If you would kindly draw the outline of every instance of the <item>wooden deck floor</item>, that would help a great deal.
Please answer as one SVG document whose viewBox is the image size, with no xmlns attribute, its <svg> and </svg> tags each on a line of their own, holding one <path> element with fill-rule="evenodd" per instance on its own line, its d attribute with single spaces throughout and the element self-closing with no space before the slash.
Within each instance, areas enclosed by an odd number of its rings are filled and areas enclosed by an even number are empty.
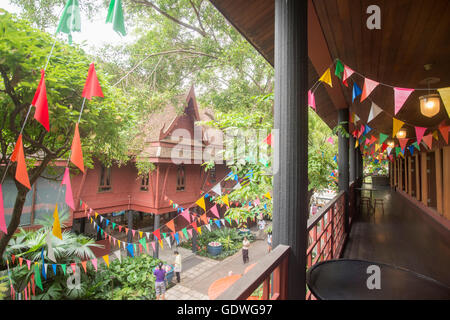
<svg viewBox="0 0 450 320">
<path fill-rule="evenodd" d="M 430 277 L 450 286 L 450 233 L 439 226 L 412 204 L 396 192 L 390 189 L 374 192 L 373 198 L 384 198 L 384 215 L 378 207 L 373 215 L 369 216 L 364 208 L 359 216 L 353 223 L 349 237 L 343 253 L 343 258 L 360 259 L 385 263 L 402 267 Z"/>
</svg>

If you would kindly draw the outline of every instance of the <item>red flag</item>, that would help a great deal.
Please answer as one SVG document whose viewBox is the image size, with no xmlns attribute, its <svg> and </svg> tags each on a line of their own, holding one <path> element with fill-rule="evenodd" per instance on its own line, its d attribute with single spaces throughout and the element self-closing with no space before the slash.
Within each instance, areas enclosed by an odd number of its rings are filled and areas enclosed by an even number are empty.
<svg viewBox="0 0 450 320">
<path fill-rule="evenodd" d="M 27 171 L 24 153 L 23 149 L 22 136 L 21 134 L 20 134 L 15 146 L 15 148 L 11 157 L 11 162 L 16 162 L 17 160 L 17 165 L 15 177 L 16 180 L 29 189 L 31 189 L 31 188 Z"/>
<path fill-rule="evenodd" d="M 34 118 L 43 125 L 46 130 L 49 131 L 49 123 L 48 104 L 46 92 L 45 79 L 45 70 L 41 69 L 41 79 L 31 104 L 36 107 L 36 112 L 35 110 Z"/>
<path fill-rule="evenodd" d="M 158 229 L 153 232 L 153 234 L 158 238 L 156 239 L 161 240 L 160 230 Z"/>
<path fill-rule="evenodd" d="M 84 88 L 82 93 L 82 97 L 84 97 L 90 100 L 94 96 L 104 97 L 98 80 L 94 66 L 94 63 L 91 63 L 89 67 L 88 74 Z"/>
<path fill-rule="evenodd" d="M 445 124 L 443 123 L 439 126 L 439 130 L 442 136 L 448 145 L 448 141 L 450 126 L 443 125 Z"/>
<path fill-rule="evenodd" d="M 433 137 L 432 134 L 430 134 L 428 135 L 423 137 L 422 140 L 425 142 L 429 149 L 433 148 L 432 147 L 432 141 Z"/>
<path fill-rule="evenodd" d="M 78 124 L 77 122 L 75 129 L 75 131 L 71 149 L 71 156 L 70 161 L 75 165 L 84 173 L 84 164 L 82 151 L 80 138 Z"/>
<path fill-rule="evenodd" d="M 271 133 L 262 141 L 271 146 L 272 146 L 272 135 Z"/>
</svg>

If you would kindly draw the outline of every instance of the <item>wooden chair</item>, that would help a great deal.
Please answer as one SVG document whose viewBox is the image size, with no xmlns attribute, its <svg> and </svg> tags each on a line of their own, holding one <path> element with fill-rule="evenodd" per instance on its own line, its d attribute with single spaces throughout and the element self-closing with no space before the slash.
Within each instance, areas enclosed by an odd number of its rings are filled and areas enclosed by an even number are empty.
<svg viewBox="0 0 450 320">
<path fill-rule="evenodd" d="M 367 206 L 366 207 L 369 215 L 371 212 L 371 201 L 369 197 L 361 197 L 360 200 L 360 210 L 362 210 L 363 206 Z"/>
<path fill-rule="evenodd" d="M 384 216 L 384 200 L 382 199 L 374 199 L 374 211 L 375 209 L 377 205 L 377 204 L 381 205 L 382 211 Z"/>
</svg>

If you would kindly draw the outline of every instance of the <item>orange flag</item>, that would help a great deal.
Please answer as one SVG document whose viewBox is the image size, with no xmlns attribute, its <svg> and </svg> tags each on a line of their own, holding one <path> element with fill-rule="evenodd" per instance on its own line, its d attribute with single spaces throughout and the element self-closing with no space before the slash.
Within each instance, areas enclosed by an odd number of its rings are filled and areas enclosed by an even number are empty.
<svg viewBox="0 0 450 320">
<path fill-rule="evenodd" d="M 27 171 L 24 153 L 23 149 L 22 136 L 21 134 L 20 134 L 15 146 L 15 148 L 12 155 L 11 154 L 11 159 L 12 163 L 17 161 L 17 165 L 15 177 L 16 180 L 29 189 L 31 189 L 31 188 Z"/>
<path fill-rule="evenodd" d="M 205 224 L 208 224 L 208 222 L 206 214 L 207 213 L 203 214 L 200 218 Z"/>
<path fill-rule="evenodd" d="M 172 220 L 170 221 L 166 224 L 168 228 L 174 232 L 175 232 L 175 229 L 174 220 Z"/>
<path fill-rule="evenodd" d="M 77 122 L 75 129 L 71 150 L 71 156 L 70 161 L 75 165 L 84 173 L 84 164 L 82 151 L 80 138 L 78 124 Z"/>
</svg>

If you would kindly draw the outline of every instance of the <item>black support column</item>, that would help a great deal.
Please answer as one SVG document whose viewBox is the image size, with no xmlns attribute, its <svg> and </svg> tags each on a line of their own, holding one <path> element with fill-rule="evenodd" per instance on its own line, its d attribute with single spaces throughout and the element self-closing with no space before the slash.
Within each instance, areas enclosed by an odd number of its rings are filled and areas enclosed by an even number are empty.
<svg viewBox="0 0 450 320">
<path fill-rule="evenodd" d="M 156 244 L 155 245 L 155 252 L 153 253 L 153 257 L 155 258 L 159 258 L 159 244 L 158 239 L 155 235 L 154 237 L 154 240 Z M 154 231 L 158 229 L 159 229 L 160 225 L 160 215 L 158 214 L 154 214 Z"/>
<path fill-rule="evenodd" d="M 348 202 L 349 180 L 349 138 L 339 133 L 338 138 L 338 168 L 339 174 L 338 181 L 339 191 L 345 191 L 346 195 L 345 206 L 345 218 L 344 220 L 345 224 L 344 226 L 345 232 L 349 232 L 349 209 Z M 349 129 L 348 123 L 349 115 L 348 109 L 340 109 L 338 112 L 338 122 L 348 133 Z"/>
<path fill-rule="evenodd" d="M 356 162 L 357 164 L 355 145 L 355 139 L 350 133 L 349 144 L 349 181 L 354 183 L 357 179 L 357 173 Z"/>
<path fill-rule="evenodd" d="M 305 299 L 306 285 L 305 281 L 307 238 L 307 222 L 308 214 L 307 191 L 308 183 L 307 160 L 308 156 L 307 147 L 308 125 L 307 100 L 308 81 L 307 19 L 307 1 L 287 0 L 275 0 L 275 95 L 274 118 L 274 177 L 273 200 L 273 241 L 274 247 L 281 244 L 290 246 L 291 250 L 289 258 L 287 292 L 287 299 Z"/>
<path fill-rule="evenodd" d="M 127 242 L 129 243 L 133 243 L 133 238 L 132 234 L 134 215 L 134 211 L 132 210 L 128 210 L 127 216 L 128 220 L 128 229 L 129 229 L 127 237 Z M 130 253 L 127 249 L 127 255 L 130 256 L 132 255 Z"/>
</svg>

